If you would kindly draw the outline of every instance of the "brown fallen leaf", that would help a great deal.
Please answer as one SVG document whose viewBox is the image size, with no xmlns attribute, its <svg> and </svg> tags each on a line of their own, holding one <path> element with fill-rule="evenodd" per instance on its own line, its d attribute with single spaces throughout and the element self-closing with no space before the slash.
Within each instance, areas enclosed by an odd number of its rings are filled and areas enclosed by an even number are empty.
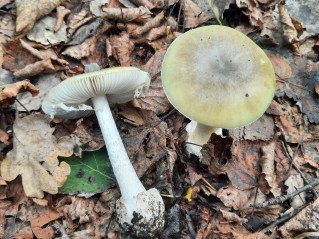
<svg viewBox="0 0 319 239">
<path fill-rule="evenodd" d="M 69 17 L 68 30 L 69 35 L 73 35 L 78 28 L 94 18 L 95 17 L 91 14 L 89 9 L 85 7 L 83 7 L 79 12 L 71 13 Z"/>
<path fill-rule="evenodd" d="M 24 81 L 19 81 L 19 82 L 7 85 L 2 85 L 0 88 L 1 89 L 0 94 L 0 102 L 2 106 L 8 106 L 14 103 L 16 97 L 18 93 L 24 91 L 28 91 L 34 96 L 38 95 L 39 92 L 38 89 L 27 80 L 22 80 Z"/>
<path fill-rule="evenodd" d="M 236 213 L 227 211 L 222 209 L 219 209 L 219 212 L 221 212 L 222 216 L 226 221 L 230 223 L 232 222 L 236 222 L 240 224 L 244 224 L 248 222 L 248 219 L 239 217 Z"/>
<path fill-rule="evenodd" d="M 19 33 L 24 34 L 28 32 L 33 27 L 37 20 L 48 14 L 52 11 L 64 1 L 65 0 L 42 0 L 38 1 L 32 0 L 15 0 L 16 9 L 17 9 L 16 31 Z"/>
<path fill-rule="evenodd" d="M 154 80 L 152 80 L 152 81 L 148 91 L 141 97 L 133 102 L 136 107 L 146 110 L 149 110 L 155 112 L 158 116 L 158 114 L 162 114 L 168 111 L 170 107 L 170 104 L 166 97 L 162 87 L 161 81 L 159 75 L 158 74 Z"/>
<path fill-rule="evenodd" d="M 129 32 L 129 35 L 135 38 L 139 38 L 140 37 L 147 32 L 154 28 L 158 27 L 164 19 L 165 15 L 164 16 L 164 11 L 162 11 L 153 18 L 147 21 L 141 26 L 134 29 Z"/>
<path fill-rule="evenodd" d="M 52 226 L 44 226 L 51 222 L 62 217 L 62 213 L 61 213 L 54 209 L 50 207 L 46 207 L 37 205 L 34 205 L 31 210 L 29 218 L 30 218 L 31 227 L 34 234 L 37 238 L 49 239 L 54 237 L 55 232 Z"/>
<path fill-rule="evenodd" d="M 290 44 L 295 55 L 300 55 L 300 41 L 298 37 L 298 33 L 287 10 L 285 9 L 285 5 L 284 1 L 282 1 L 278 4 L 279 14 L 281 19 L 280 19 L 282 24 L 283 30 L 283 36 L 286 42 Z"/>
<path fill-rule="evenodd" d="M 275 159 L 274 161 L 275 153 L 275 145 L 276 141 L 273 141 L 266 145 L 261 148 L 262 156 L 260 160 L 260 163 L 263 175 L 270 188 L 270 192 L 276 197 L 281 195 L 281 189 L 280 189 L 276 179 L 275 164 Z"/>
<path fill-rule="evenodd" d="M 184 20 L 183 25 L 185 28 L 193 28 L 198 26 L 204 23 L 213 17 L 209 16 L 200 9 L 197 4 L 196 4 L 191 0 L 182 0 L 181 3 L 184 16 Z"/>
<path fill-rule="evenodd" d="M 106 19 L 110 19 L 122 22 L 129 22 L 133 21 L 138 22 L 144 22 L 151 17 L 152 14 L 147 7 L 140 7 L 138 8 L 102 8 L 103 12 L 103 13 L 102 17 Z"/>
<path fill-rule="evenodd" d="M 112 52 L 112 55 L 121 66 L 130 66 L 131 64 L 131 54 L 133 51 L 135 46 L 133 42 L 131 41 L 127 32 L 121 32 L 120 35 L 111 35 L 108 39 L 109 46 Z"/>
<path fill-rule="evenodd" d="M 52 134 L 55 128 L 51 128 L 48 121 L 44 115 L 30 115 L 20 119 L 16 119 L 13 128 L 14 133 L 13 148 L 2 162 L 1 167 L 1 176 L 7 181 L 12 181 L 19 175 L 21 175 L 24 190 L 27 196 L 42 198 L 44 194 L 43 191 L 53 194 L 58 193 L 58 187 L 62 186 L 66 180 L 70 172 L 70 166 L 64 162 L 59 163 L 57 157 L 62 156 L 67 157 L 72 155 L 74 144 L 71 140 L 65 138 L 58 141 Z"/>
<path fill-rule="evenodd" d="M 240 190 L 230 185 L 219 189 L 217 193 L 217 197 L 221 200 L 226 207 L 229 207 L 239 211 L 241 214 L 241 218 L 245 218 L 249 217 L 251 212 L 254 211 L 254 215 L 259 217 L 263 219 L 266 224 L 275 221 L 280 215 L 281 210 L 281 206 L 277 205 L 269 206 L 271 207 L 265 208 L 253 209 L 254 203 L 261 203 L 266 200 L 266 196 L 261 192 L 259 190 L 256 196 L 256 189 Z"/>
<path fill-rule="evenodd" d="M 61 27 L 63 23 L 64 19 L 71 11 L 68 9 L 67 9 L 63 6 L 59 6 L 56 8 L 57 14 L 56 18 L 57 18 L 54 28 L 55 33 L 56 32 L 59 31 L 59 30 Z"/>
<path fill-rule="evenodd" d="M 32 64 L 28 65 L 21 69 L 14 72 L 14 76 L 18 78 L 20 78 L 24 77 L 24 78 L 36 75 L 40 73 L 51 73 L 55 71 L 57 71 L 56 67 L 53 65 L 51 59 L 45 59 Z"/>
<path fill-rule="evenodd" d="M 244 9 L 243 13 L 248 16 L 251 24 L 256 27 L 261 28 L 263 27 L 263 22 L 264 24 L 263 18 L 263 14 L 257 1 L 255 0 L 236 0 L 236 5 L 240 8 L 244 8 Z"/>
<path fill-rule="evenodd" d="M 271 61 L 275 71 L 276 76 L 280 79 L 286 79 L 292 77 L 293 73 L 292 74 L 292 70 L 288 62 L 282 57 L 271 53 L 267 53 L 268 56 Z"/>
<path fill-rule="evenodd" d="M 128 104 L 123 104 L 118 106 L 119 111 L 118 114 L 119 115 L 123 117 L 133 124 L 139 126 L 141 126 L 145 124 L 145 122 L 143 119 L 143 117 L 140 111 L 137 109 Z"/>
<path fill-rule="evenodd" d="M 297 234 L 301 232 L 310 231 L 319 231 L 319 223 L 318 219 L 319 215 L 319 199 L 317 199 L 312 203 L 311 203 L 305 208 L 291 219 L 278 229 L 282 233 L 282 238 L 285 239 L 291 238 Z"/>
<path fill-rule="evenodd" d="M 3 144 L 8 145 L 11 143 L 7 140 L 9 140 L 9 136 L 6 132 L 1 129 L 0 130 L 0 142 L 5 143 Z"/>
<path fill-rule="evenodd" d="M 63 51 L 62 54 L 62 55 L 66 55 L 72 57 L 76 59 L 81 59 L 81 58 L 90 56 L 93 52 L 95 47 L 95 44 L 97 40 L 96 36 L 94 36 L 87 39 L 82 43 L 79 45 L 70 46 Z"/>
<path fill-rule="evenodd" d="M 281 115 L 276 118 L 276 125 L 281 131 L 287 142 L 293 143 L 297 143 L 304 142 L 312 140 L 313 136 L 309 133 L 305 123 L 303 115 L 298 110 L 297 106 L 290 106 L 290 102 L 284 102 L 283 106 L 287 109 L 286 110 L 285 114 Z"/>
</svg>

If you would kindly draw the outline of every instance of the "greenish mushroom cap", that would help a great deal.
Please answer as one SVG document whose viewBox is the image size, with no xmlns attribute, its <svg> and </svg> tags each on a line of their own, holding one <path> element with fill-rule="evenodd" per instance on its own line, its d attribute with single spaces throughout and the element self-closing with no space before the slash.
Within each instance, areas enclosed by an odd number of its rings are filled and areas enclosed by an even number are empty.
<svg viewBox="0 0 319 239">
<path fill-rule="evenodd" d="M 205 26 L 187 32 L 175 39 L 168 49 L 164 58 L 162 66 L 162 82 L 164 90 L 169 100 L 174 107 L 187 117 L 200 123 L 209 126 L 221 128 L 233 128 L 246 125 L 258 119 L 266 110 L 270 104 L 274 96 L 275 88 L 275 75 L 273 67 L 270 61 L 262 49 L 243 33 L 228 27 L 222 26 Z"/>
</svg>

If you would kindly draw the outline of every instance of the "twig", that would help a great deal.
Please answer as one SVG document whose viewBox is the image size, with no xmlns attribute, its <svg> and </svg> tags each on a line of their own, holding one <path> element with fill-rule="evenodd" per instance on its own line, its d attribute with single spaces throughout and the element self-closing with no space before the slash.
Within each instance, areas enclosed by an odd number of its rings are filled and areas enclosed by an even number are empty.
<svg viewBox="0 0 319 239">
<path fill-rule="evenodd" d="M 319 179 L 315 179 L 315 180 L 311 182 L 307 185 L 298 189 L 292 193 L 274 198 L 268 200 L 262 203 L 255 205 L 256 208 L 262 208 L 267 207 L 273 205 L 281 204 L 287 200 L 292 198 L 301 193 L 302 192 L 312 189 L 316 186 L 319 185 Z"/>
<path fill-rule="evenodd" d="M 264 233 L 265 233 L 271 229 L 277 226 L 282 223 L 287 221 L 294 217 L 294 216 L 306 207 L 308 205 L 303 205 L 299 208 L 295 209 L 291 212 L 287 214 L 284 215 L 268 226 L 262 230 L 260 231 Z"/>
<path fill-rule="evenodd" d="M 310 183 L 306 178 L 302 171 L 299 169 L 298 165 L 294 162 L 294 158 L 297 152 L 297 150 L 294 153 L 293 158 L 290 154 L 287 148 L 286 142 L 284 140 L 282 143 L 282 146 L 287 155 L 289 160 L 292 165 L 298 172 L 301 176 L 304 181 L 307 185 L 310 185 Z M 319 196 L 315 189 L 312 186 L 311 188 L 316 198 L 319 198 Z M 300 145 L 299 143 L 297 149 L 300 147 Z"/>
<path fill-rule="evenodd" d="M 27 113 L 29 115 L 30 115 L 30 111 L 16 98 L 16 100 L 20 105 Z"/>
</svg>

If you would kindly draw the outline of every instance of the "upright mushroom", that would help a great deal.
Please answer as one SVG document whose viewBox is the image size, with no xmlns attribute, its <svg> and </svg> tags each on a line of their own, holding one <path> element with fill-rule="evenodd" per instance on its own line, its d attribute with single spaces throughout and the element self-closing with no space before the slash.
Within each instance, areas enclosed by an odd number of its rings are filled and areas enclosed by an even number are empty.
<svg viewBox="0 0 319 239">
<path fill-rule="evenodd" d="M 98 120 L 115 176 L 121 192 L 121 197 L 116 206 L 118 220 L 121 226 L 126 230 L 138 236 L 148 237 L 153 236 L 162 229 L 164 222 L 164 203 L 158 191 L 154 188 L 146 190 L 140 181 L 130 161 L 116 126 L 110 109 L 109 104 L 124 103 L 138 97 L 149 88 L 150 80 L 150 74 L 133 67 L 119 67 L 90 72 L 72 77 L 65 80 L 51 90 L 45 98 L 42 104 L 42 110 L 51 117 L 55 116 L 61 118 L 77 118 L 86 116 L 95 112 Z"/>
<path fill-rule="evenodd" d="M 168 49 L 164 57 L 161 74 L 163 87 L 167 97 L 173 106 L 192 121 L 187 127 L 188 137 L 187 151 L 201 157 L 200 146 L 206 143 L 216 128 L 235 128 L 249 124 L 259 118 L 264 113 L 274 97 L 275 85 L 275 76 L 272 64 L 262 49 L 244 34 L 231 28 L 223 26 L 204 26 L 187 32 L 175 39 Z"/>
</svg>

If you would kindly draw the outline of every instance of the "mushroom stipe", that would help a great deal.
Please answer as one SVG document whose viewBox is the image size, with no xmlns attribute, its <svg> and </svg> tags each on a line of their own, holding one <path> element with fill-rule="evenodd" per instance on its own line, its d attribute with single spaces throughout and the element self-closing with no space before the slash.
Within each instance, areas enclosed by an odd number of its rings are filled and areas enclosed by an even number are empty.
<svg viewBox="0 0 319 239">
<path fill-rule="evenodd" d="M 148 73 L 133 67 L 119 67 L 90 72 L 75 76 L 65 80 L 58 85 L 51 89 L 42 104 L 42 110 L 51 117 L 68 118 L 78 118 L 87 116 L 94 113 L 96 114 L 116 179 L 121 193 L 121 197 L 117 202 L 116 207 L 118 222 L 125 230 L 139 237 L 151 237 L 158 233 L 164 226 L 164 213 L 165 209 L 163 201 L 158 190 L 154 188 L 146 190 L 139 179 L 131 163 L 119 134 L 109 106 L 111 104 L 118 104 L 127 102 L 141 95 L 148 89 L 150 82 L 150 76 Z M 97 69 L 96 65 L 86 69 Z"/>
</svg>

